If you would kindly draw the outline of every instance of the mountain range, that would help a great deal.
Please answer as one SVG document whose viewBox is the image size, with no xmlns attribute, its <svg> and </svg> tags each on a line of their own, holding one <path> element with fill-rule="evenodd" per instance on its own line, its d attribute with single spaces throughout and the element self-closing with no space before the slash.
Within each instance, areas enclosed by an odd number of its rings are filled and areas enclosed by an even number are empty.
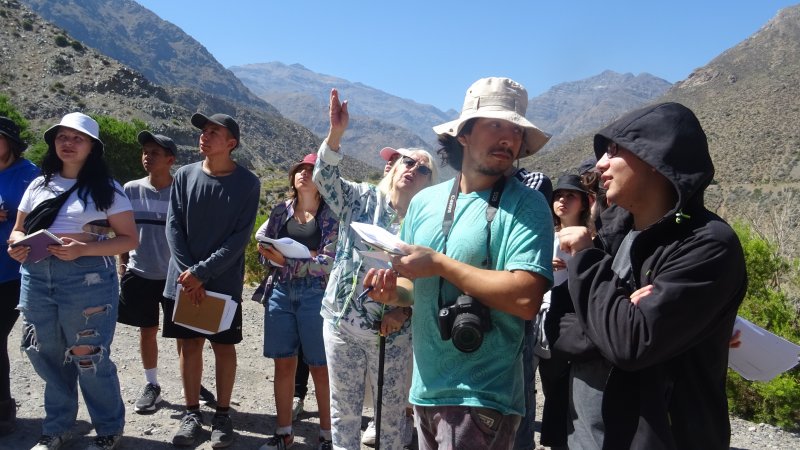
<svg viewBox="0 0 800 450">
<path fill-rule="evenodd" d="M 200 43 L 132 0 L 4 0 L 0 5 L 3 15 L 0 33 L 0 87 L 36 126 L 44 127 L 66 112 L 77 109 L 110 115 L 123 120 L 142 119 L 156 130 L 173 134 L 181 145 L 183 162 L 195 157 L 196 133 L 187 123 L 192 111 L 228 112 L 243 122 L 244 144 L 239 157 L 259 174 L 277 173 L 317 146 L 327 127 L 327 98 L 330 87 L 338 87 L 351 102 L 351 128 L 347 151 L 374 168 L 355 162 L 343 166 L 352 177 L 363 178 L 381 164 L 375 154 L 383 145 L 434 147 L 430 126 L 457 117 L 457 111 L 444 111 L 330 75 L 314 73 L 299 64 L 265 63 L 223 68 Z M 529 119 L 555 136 L 542 152 L 521 162 L 530 169 L 540 169 L 554 178 L 571 170 L 590 154 L 593 131 L 628 110 L 655 101 L 680 101 L 694 110 L 705 127 L 717 170 L 706 203 L 726 216 L 745 218 L 753 222 L 776 214 L 774 208 L 797 196 L 800 158 L 800 101 L 800 5 L 784 9 L 752 36 L 717 57 L 674 85 L 649 74 L 623 74 L 607 71 L 590 78 L 560 84 L 529 101 Z M 58 46 L 58 36 L 64 36 L 77 45 Z M 788 216 L 795 232 L 799 221 L 797 215 Z M 766 214 L 763 205 L 773 206 Z"/>
</svg>

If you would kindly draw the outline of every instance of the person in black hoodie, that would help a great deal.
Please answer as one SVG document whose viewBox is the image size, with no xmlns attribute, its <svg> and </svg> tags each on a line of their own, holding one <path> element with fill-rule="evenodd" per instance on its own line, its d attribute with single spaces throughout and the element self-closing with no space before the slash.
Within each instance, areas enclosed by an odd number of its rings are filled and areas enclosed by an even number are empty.
<svg viewBox="0 0 800 450">
<path fill-rule="evenodd" d="M 594 242 L 585 227 L 569 227 L 558 233 L 562 248 L 574 255 L 569 270 L 568 290 L 575 310 L 574 321 L 561 321 L 560 348 L 589 346 L 604 359 L 586 379 L 573 378 L 601 391 L 602 442 L 596 444 L 604 449 L 729 449 L 730 430 L 725 389 L 729 343 L 737 310 L 747 289 L 744 255 L 737 237 L 728 224 L 703 206 L 703 193 L 715 174 L 704 131 L 693 112 L 679 103 L 661 103 L 630 112 L 603 129 L 594 137 L 594 148 L 608 200 L 617 206 L 604 212 L 602 229 Z M 577 410 L 581 405 L 573 384 L 573 401 Z"/>
</svg>

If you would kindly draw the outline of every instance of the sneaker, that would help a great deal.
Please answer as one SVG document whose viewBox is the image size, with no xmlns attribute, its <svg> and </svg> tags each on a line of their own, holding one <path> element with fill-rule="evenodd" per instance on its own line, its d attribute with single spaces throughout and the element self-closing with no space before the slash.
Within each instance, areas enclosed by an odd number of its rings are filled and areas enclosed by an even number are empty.
<svg viewBox="0 0 800 450">
<path fill-rule="evenodd" d="M 200 389 L 199 397 L 200 403 L 205 405 L 211 407 L 215 406 L 216 402 L 215 395 L 201 384 Z"/>
<path fill-rule="evenodd" d="M 281 450 L 290 448 L 293 444 L 294 436 L 293 434 L 276 434 L 267 440 L 267 442 L 258 449 L 261 450 Z"/>
<path fill-rule="evenodd" d="M 333 446 L 331 440 L 324 439 L 323 437 L 319 437 L 318 450 L 333 450 Z"/>
<path fill-rule="evenodd" d="M 406 447 L 411 446 L 415 429 L 414 424 L 414 420 L 413 416 L 404 416 L 403 422 L 401 428 L 401 441 L 403 446 Z"/>
<path fill-rule="evenodd" d="M 293 397 L 292 410 L 292 421 L 295 421 L 300 414 L 304 412 L 304 400 L 299 397 Z"/>
<path fill-rule="evenodd" d="M 161 392 L 161 386 L 148 383 L 143 389 L 138 399 L 135 404 L 134 409 L 135 412 L 141 414 L 154 412 L 158 403 L 162 401 Z"/>
<path fill-rule="evenodd" d="M 0 401 L 0 436 L 11 433 L 15 429 L 16 417 L 16 404 L 15 399 L 11 398 L 4 401 Z"/>
<path fill-rule="evenodd" d="M 33 450 L 57 450 L 69 439 L 69 435 L 67 433 L 57 436 L 42 435 L 37 442 L 35 446 L 30 449 Z"/>
<path fill-rule="evenodd" d="M 180 446 L 189 446 L 194 445 L 202 430 L 203 421 L 202 420 L 202 415 L 198 412 L 192 412 L 184 415 L 180 423 L 179 428 L 173 437 L 172 441 L 173 445 Z"/>
<path fill-rule="evenodd" d="M 376 436 L 375 424 L 374 420 L 370 420 L 370 421 L 366 429 L 362 434 L 361 443 L 365 445 L 371 446 L 375 446 Z"/>
<path fill-rule="evenodd" d="M 86 450 L 112 450 L 116 448 L 122 436 L 120 435 L 106 435 L 104 436 L 96 436 L 92 444 Z"/>
<path fill-rule="evenodd" d="M 222 415 L 217 415 L 215 414 L 212 420 L 211 445 L 212 448 L 222 448 L 230 446 L 234 439 L 234 434 L 232 422 L 230 416 L 226 414 Z"/>
</svg>

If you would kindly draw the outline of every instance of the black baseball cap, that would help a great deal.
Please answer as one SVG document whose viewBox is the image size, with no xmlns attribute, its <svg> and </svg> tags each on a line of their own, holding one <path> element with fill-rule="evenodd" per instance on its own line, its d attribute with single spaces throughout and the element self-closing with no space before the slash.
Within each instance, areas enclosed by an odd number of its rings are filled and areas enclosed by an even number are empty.
<svg viewBox="0 0 800 450">
<path fill-rule="evenodd" d="M 16 143 L 20 152 L 24 151 L 27 147 L 27 144 L 21 139 L 19 126 L 12 120 L 6 117 L 0 116 L 0 134 L 4 135 Z"/>
<path fill-rule="evenodd" d="M 218 113 L 208 117 L 200 113 L 195 113 L 191 118 L 191 124 L 202 131 L 208 122 L 210 122 L 228 129 L 236 140 L 237 143 L 235 148 L 239 146 L 240 140 L 240 131 L 238 123 L 230 116 L 226 114 Z"/>
<path fill-rule="evenodd" d="M 588 195 L 588 192 L 581 182 L 580 176 L 576 175 L 568 174 L 570 175 L 564 175 L 558 179 L 558 181 L 553 191 L 566 190 L 577 191 Z"/>
<path fill-rule="evenodd" d="M 166 136 L 158 134 L 154 134 L 149 131 L 143 130 L 137 136 L 138 143 L 142 145 L 149 141 L 152 141 L 163 148 L 167 151 L 173 156 L 176 156 L 177 152 L 177 147 L 173 140 Z"/>
</svg>

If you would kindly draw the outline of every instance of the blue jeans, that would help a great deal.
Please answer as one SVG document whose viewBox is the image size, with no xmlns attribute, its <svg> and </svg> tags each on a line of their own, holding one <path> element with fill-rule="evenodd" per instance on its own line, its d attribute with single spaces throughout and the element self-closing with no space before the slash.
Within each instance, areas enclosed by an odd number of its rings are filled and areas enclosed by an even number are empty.
<svg viewBox="0 0 800 450">
<path fill-rule="evenodd" d="M 323 319 L 320 313 L 322 299 L 326 286 L 324 278 L 307 276 L 276 283 L 266 306 L 264 321 L 264 356 L 271 358 L 284 358 L 298 355 L 298 348 L 302 345 L 304 362 L 310 366 L 323 366 L 327 365 L 323 336 Z"/>
<path fill-rule="evenodd" d="M 110 360 L 110 351 L 116 324 L 116 311 L 119 295 L 117 277 L 113 259 L 106 257 L 81 257 L 73 261 L 62 261 L 52 256 L 39 262 L 23 264 L 21 270 L 22 277 L 19 309 L 23 317 L 22 349 L 26 352 L 35 370 L 45 382 L 45 417 L 41 432 L 46 435 L 59 435 L 68 432 L 75 422 L 78 410 L 78 382 L 97 435 L 122 434 L 124 426 L 124 405 L 121 397 L 116 365 Z M 86 355 L 76 355 L 75 350 L 90 350 Z"/>
</svg>

